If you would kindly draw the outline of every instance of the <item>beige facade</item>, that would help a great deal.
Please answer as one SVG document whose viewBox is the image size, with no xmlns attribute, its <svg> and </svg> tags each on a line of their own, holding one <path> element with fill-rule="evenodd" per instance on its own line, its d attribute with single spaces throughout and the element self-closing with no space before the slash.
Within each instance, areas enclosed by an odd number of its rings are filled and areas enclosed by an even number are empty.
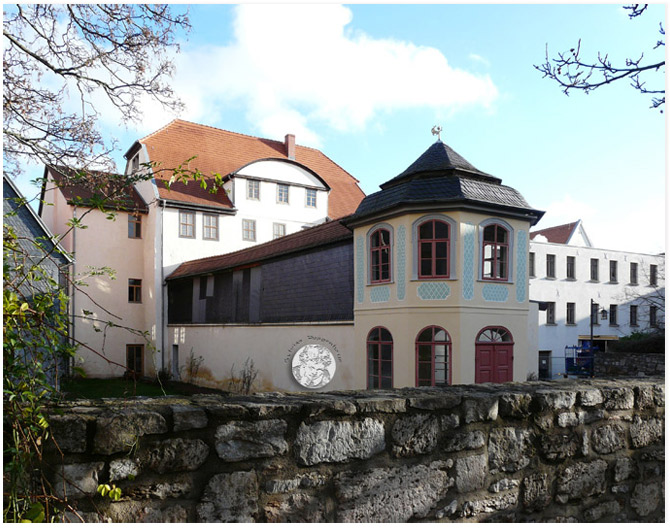
<svg viewBox="0 0 670 528">
<path fill-rule="evenodd" d="M 475 342 L 481 330 L 492 326 L 505 328 L 513 337 L 513 380 L 525 380 L 528 372 L 536 369 L 529 356 L 528 335 L 528 313 L 529 309 L 527 265 L 529 221 L 456 210 L 443 210 L 407 214 L 357 225 L 354 231 L 355 259 L 355 346 L 358 351 L 365 351 L 368 334 L 375 327 L 385 327 L 393 336 L 393 386 L 403 387 L 416 385 L 416 339 L 421 331 L 430 326 L 438 326 L 447 331 L 451 340 L 450 379 L 452 384 L 475 383 Z M 418 279 L 417 228 L 424 220 L 440 219 L 451 225 L 450 272 L 447 279 Z M 481 280 L 481 228 L 492 221 L 509 227 L 511 235 L 508 281 Z M 373 283 L 370 279 L 370 258 L 369 237 L 379 226 L 391 231 L 391 279 L 385 283 Z M 357 386 L 366 386 L 366 356 L 360 353 L 357 357 Z"/>
</svg>

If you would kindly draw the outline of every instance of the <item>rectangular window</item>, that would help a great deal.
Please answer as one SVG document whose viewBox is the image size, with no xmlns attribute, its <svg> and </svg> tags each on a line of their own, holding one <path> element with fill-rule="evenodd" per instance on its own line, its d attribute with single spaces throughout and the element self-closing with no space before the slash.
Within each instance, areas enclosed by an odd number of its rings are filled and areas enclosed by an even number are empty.
<svg viewBox="0 0 670 528">
<path fill-rule="evenodd" d="M 203 239 L 208 240 L 219 240 L 218 229 L 218 215 L 212 214 L 203 214 Z"/>
<path fill-rule="evenodd" d="M 314 189 L 306 189 L 306 207 L 316 208 L 317 204 L 317 191 Z"/>
<path fill-rule="evenodd" d="M 650 306 L 649 311 L 649 316 L 650 326 L 653 327 L 657 327 L 658 325 L 658 307 L 656 306 Z"/>
<path fill-rule="evenodd" d="M 609 311 L 609 322 L 610 326 L 618 326 L 618 305 L 614 304 L 610 304 Z"/>
<path fill-rule="evenodd" d="M 551 325 L 555 324 L 555 302 L 548 302 L 547 304 L 546 317 L 546 324 Z"/>
<path fill-rule="evenodd" d="M 618 262 L 613 260 L 614 261 L 610 261 L 610 282 L 614 283 L 618 282 Z"/>
<path fill-rule="evenodd" d="M 128 279 L 128 303 L 142 303 L 142 283 L 141 279 Z"/>
<path fill-rule="evenodd" d="M 530 277 L 535 277 L 535 253 L 530 251 L 529 256 L 529 273 Z"/>
<path fill-rule="evenodd" d="M 144 345 L 126 345 L 126 365 L 127 371 L 133 375 L 133 377 L 139 377 L 143 376 L 143 355 Z"/>
<path fill-rule="evenodd" d="M 277 223 L 273 223 L 273 239 L 276 239 L 282 237 L 286 235 L 286 226 L 285 224 Z"/>
<path fill-rule="evenodd" d="M 568 302 L 566 306 L 566 324 L 570 325 L 574 325 L 575 323 L 575 303 Z"/>
<path fill-rule="evenodd" d="M 242 220 L 243 236 L 243 240 L 248 241 L 256 241 L 256 224 L 255 220 Z"/>
<path fill-rule="evenodd" d="M 289 204 L 289 185 L 285 184 L 277 184 L 277 203 Z"/>
<path fill-rule="evenodd" d="M 630 284 L 637 285 L 638 283 L 638 264 L 636 263 L 630 263 Z"/>
<path fill-rule="evenodd" d="M 590 259 L 590 280 L 593 281 L 598 281 L 599 279 L 599 259 L 592 259 L 594 258 Z"/>
<path fill-rule="evenodd" d="M 179 236 L 183 238 L 195 238 L 195 212 L 179 211 Z"/>
<path fill-rule="evenodd" d="M 547 278 L 555 278 L 556 274 L 555 273 L 555 255 L 551 254 L 547 254 L 546 257 L 546 274 Z"/>
<path fill-rule="evenodd" d="M 573 256 L 566 256 L 566 279 L 576 279 L 576 258 Z"/>
<path fill-rule="evenodd" d="M 630 305 L 630 318 L 629 322 L 630 326 L 638 326 L 638 306 L 634 305 Z"/>
<path fill-rule="evenodd" d="M 141 239 L 141 215 L 136 215 L 128 214 L 128 238 L 135 239 Z"/>
<path fill-rule="evenodd" d="M 247 199 L 252 200 L 260 200 L 260 181 L 256 180 L 247 180 Z"/>
<path fill-rule="evenodd" d="M 139 160 L 139 153 L 132 158 L 131 163 L 131 172 L 133 173 L 139 170 L 139 165 L 140 167 Z"/>
<path fill-rule="evenodd" d="M 598 325 L 599 323 L 599 304 L 595 303 L 591 303 L 591 321 L 593 325 Z"/>
<path fill-rule="evenodd" d="M 658 274 L 657 269 L 657 265 L 650 265 L 650 285 L 653 286 L 657 286 Z"/>
</svg>

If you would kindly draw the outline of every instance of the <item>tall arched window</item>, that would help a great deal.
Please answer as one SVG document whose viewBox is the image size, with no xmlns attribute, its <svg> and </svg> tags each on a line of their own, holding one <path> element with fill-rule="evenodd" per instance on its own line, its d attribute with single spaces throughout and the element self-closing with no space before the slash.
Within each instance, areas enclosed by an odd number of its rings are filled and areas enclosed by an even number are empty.
<svg viewBox="0 0 670 528">
<path fill-rule="evenodd" d="M 421 224 L 418 229 L 418 238 L 419 278 L 449 278 L 449 266 L 450 226 L 446 222 L 432 219 Z"/>
<path fill-rule="evenodd" d="M 380 228 L 373 232 L 370 236 L 370 283 L 390 282 L 391 252 L 390 233 L 388 229 Z"/>
<path fill-rule="evenodd" d="M 482 279 L 487 280 L 508 280 L 509 258 L 509 232 L 506 228 L 499 224 L 492 224 L 485 227 L 483 231 L 482 254 Z"/>
<path fill-rule="evenodd" d="M 421 331 L 418 335 L 416 341 L 416 386 L 436 386 L 447 385 L 451 383 L 451 342 L 449 334 L 443 328 L 435 326 L 430 326 Z"/>
<path fill-rule="evenodd" d="M 393 388 L 393 342 L 391 334 L 388 330 L 382 327 L 375 327 L 369 333 L 367 339 L 367 389 L 386 388 Z"/>
</svg>

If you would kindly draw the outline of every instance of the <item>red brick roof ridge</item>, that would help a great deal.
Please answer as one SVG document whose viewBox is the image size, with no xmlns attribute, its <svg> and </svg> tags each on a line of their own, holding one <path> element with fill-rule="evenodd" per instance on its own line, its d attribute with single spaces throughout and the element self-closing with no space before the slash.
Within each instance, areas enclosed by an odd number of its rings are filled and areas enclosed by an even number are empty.
<svg viewBox="0 0 670 528">
<path fill-rule="evenodd" d="M 165 279 L 168 280 L 228 269 L 257 262 L 303 250 L 314 248 L 324 244 L 333 243 L 350 237 L 354 234 L 344 223 L 345 218 L 333 220 L 260 244 L 232 252 L 183 262 Z M 335 236 L 314 240 L 303 244 L 291 245 L 286 249 L 282 247 L 296 239 L 307 238 L 317 232 L 332 230 L 338 223 L 343 230 Z M 249 253 L 249 258 L 225 264 L 236 257 L 245 253 Z M 206 266 L 198 266 L 212 262 L 213 264 L 220 261 L 220 265 Z M 263 251 L 274 246 L 280 246 L 276 251 Z"/>
</svg>

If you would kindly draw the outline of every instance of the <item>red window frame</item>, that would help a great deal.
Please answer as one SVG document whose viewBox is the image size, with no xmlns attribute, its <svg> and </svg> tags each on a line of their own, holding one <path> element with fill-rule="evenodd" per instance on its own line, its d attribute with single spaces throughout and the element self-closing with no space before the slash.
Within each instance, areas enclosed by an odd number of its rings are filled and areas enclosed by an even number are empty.
<svg viewBox="0 0 670 528">
<path fill-rule="evenodd" d="M 432 219 L 424 222 L 419 225 L 417 230 L 418 236 L 418 276 L 420 279 L 443 278 L 449 278 L 450 264 L 450 238 L 451 232 L 449 223 L 436 219 Z M 432 237 L 422 238 L 421 235 L 422 228 L 428 224 L 432 224 Z M 445 226 L 447 230 L 447 238 L 437 236 L 437 223 Z M 437 262 L 444 259 L 446 273 L 442 274 L 437 273 Z M 423 262 L 430 262 L 431 270 L 430 274 L 423 274 Z M 430 248 L 430 257 L 424 257 L 422 249 L 426 246 Z M 445 256 L 438 258 L 437 251 L 440 246 L 444 246 L 444 252 Z"/>
<path fill-rule="evenodd" d="M 370 283 L 383 283 L 390 282 L 391 278 L 391 253 L 390 230 L 383 228 L 379 228 L 370 235 Z M 385 233 L 388 241 L 386 244 L 383 239 L 383 233 Z M 386 262 L 383 261 L 386 254 Z"/>
<path fill-rule="evenodd" d="M 452 342 L 449 334 L 444 328 L 437 326 L 428 326 L 421 330 L 418 334 L 415 342 L 416 364 L 415 378 L 416 386 L 434 386 L 451 385 L 452 379 Z M 444 379 L 444 383 L 436 384 L 436 371 L 438 366 L 442 366 L 445 372 Z M 436 346 L 444 346 L 444 361 L 436 361 Z M 430 379 L 420 374 L 422 365 L 430 365 Z M 445 336 L 445 340 L 440 340 L 436 339 L 438 332 L 444 332 Z M 426 360 L 425 351 L 425 347 L 430 347 L 429 352 L 430 357 Z M 427 340 L 422 338 L 427 331 L 430 331 L 430 338 Z"/>
<path fill-rule="evenodd" d="M 369 333 L 366 340 L 367 360 L 367 389 L 388 388 L 393 388 L 393 341 L 391 333 L 385 327 L 375 327 Z M 383 367 L 386 363 L 390 368 L 390 375 L 385 375 Z"/>
<path fill-rule="evenodd" d="M 510 233 L 507 228 L 499 224 L 490 224 L 484 227 L 482 237 L 482 279 L 492 281 L 507 281 L 509 274 L 509 241 Z M 487 239 L 487 231 L 490 233 L 491 228 L 493 228 L 493 235 L 492 239 Z M 488 262 L 492 270 L 487 274 L 486 269 Z M 499 265 L 504 267 L 504 273 L 500 273 Z M 487 251 L 490 247 L 490 256 L 487 256 Z"/>
</svg>

